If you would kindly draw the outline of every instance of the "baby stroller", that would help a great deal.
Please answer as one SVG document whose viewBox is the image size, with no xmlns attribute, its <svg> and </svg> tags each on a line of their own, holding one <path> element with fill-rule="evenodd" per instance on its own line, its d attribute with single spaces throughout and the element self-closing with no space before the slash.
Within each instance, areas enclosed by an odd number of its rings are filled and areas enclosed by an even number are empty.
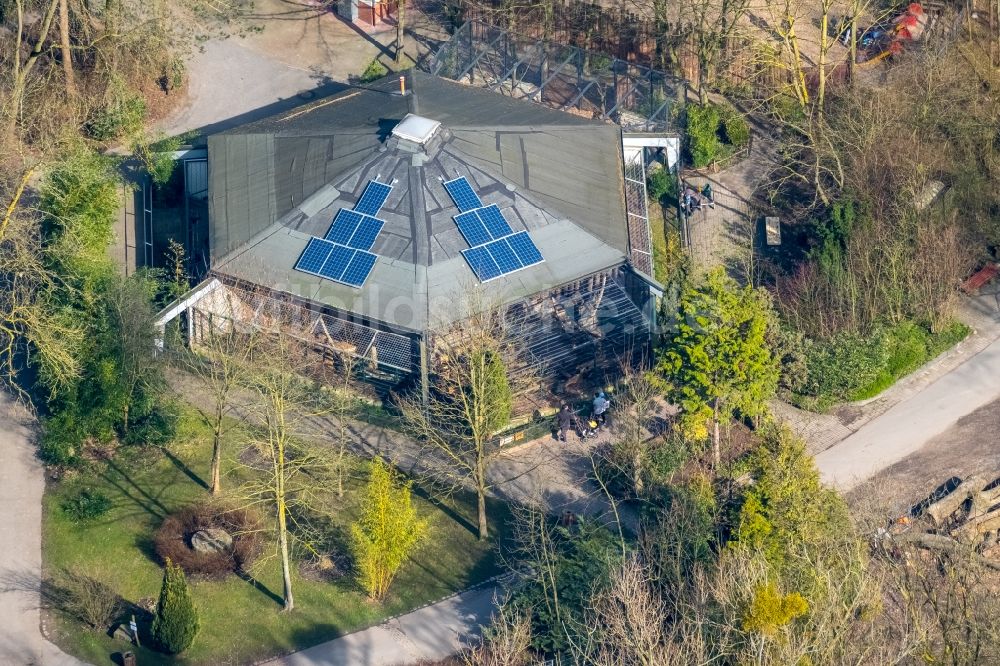
<svg viewBox="0 0 1000 666">
<path fill-rule="evenodd" d="M 576 418 L 577 435 L 582 439 L 586 439 L 597 434 L 600 425 L 594 417 Z"/>
</svg>

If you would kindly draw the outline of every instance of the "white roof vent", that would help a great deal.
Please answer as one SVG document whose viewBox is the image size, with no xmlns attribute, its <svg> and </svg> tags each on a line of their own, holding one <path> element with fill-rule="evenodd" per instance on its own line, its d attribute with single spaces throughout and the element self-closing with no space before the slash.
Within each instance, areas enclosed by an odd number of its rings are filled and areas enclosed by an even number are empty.
<svg viewBox="0 0 1000 666">
<path fill-rule="evenodd" d="M 393 136 L 419 144 L 423 145 L 435 134 L 440 126 L 440 122 L 412 114 L 407 114 L 392 130 Z"/>
</svg>

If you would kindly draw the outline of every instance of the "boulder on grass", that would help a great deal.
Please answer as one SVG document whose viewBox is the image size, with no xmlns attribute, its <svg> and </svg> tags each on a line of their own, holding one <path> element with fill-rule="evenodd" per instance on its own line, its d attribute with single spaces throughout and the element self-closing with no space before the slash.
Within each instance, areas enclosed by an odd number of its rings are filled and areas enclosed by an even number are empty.
<svg viewBox="0 0 1000 666">
<path fill-rule="evenodd" d="M 233 543 L 232 535 L 220 528 L 208 528 L 210 529 L 201 530 L 191 535 L 191 545 L 192 549 L 200 553 L 216 553 L 227 552 L 231 550 Z"/>
</svg>

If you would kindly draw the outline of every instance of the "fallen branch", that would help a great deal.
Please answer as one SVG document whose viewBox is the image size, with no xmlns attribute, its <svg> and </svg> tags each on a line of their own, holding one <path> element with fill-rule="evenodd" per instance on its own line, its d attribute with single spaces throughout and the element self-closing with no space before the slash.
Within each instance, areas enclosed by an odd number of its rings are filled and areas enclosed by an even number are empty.
<svg viewBox="0 0 1000 666">
<path fill-rule="evenodd" d="M 1000 510 L 989 512 L 971 519 L 958 526 L 951 532 L 952 536 L 959 538 L 968 537 L 975 535 L 981 535 L 987 532 L 1000 529 Z"/>
<path fill-rule="evenodd" d="M 909 543 L 928 550 L 933 550 L 952 554 L 957 553 L 971 556 L 973 560 L 982 565 L 1000 572 L 1000 564 L 972 551 L 970 547 L 946 536 L 917 532 L 910 532 L 890 537 L 894 543 Z"/>
</svg>

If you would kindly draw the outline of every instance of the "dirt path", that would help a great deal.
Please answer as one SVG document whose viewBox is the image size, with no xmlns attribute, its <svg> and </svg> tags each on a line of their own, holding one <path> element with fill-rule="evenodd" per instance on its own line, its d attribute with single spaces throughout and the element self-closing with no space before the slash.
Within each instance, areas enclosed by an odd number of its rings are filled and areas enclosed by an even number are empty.
<svg viewBox="0 0 1000 666">
<path fill-rule="evenodd" d="M 41 505 L 44 488 L 44 470 L 36 457 L 33 439 L 34 421 L 5 392 L 0 392 L 0 449 L 3 453 L 4 463 L 0 468 L 0 604 L 0 664 L 15 666 L 85 666 L 83 662 L 65 654 L 40 634 L 41 531 Z"/>
</svg>

